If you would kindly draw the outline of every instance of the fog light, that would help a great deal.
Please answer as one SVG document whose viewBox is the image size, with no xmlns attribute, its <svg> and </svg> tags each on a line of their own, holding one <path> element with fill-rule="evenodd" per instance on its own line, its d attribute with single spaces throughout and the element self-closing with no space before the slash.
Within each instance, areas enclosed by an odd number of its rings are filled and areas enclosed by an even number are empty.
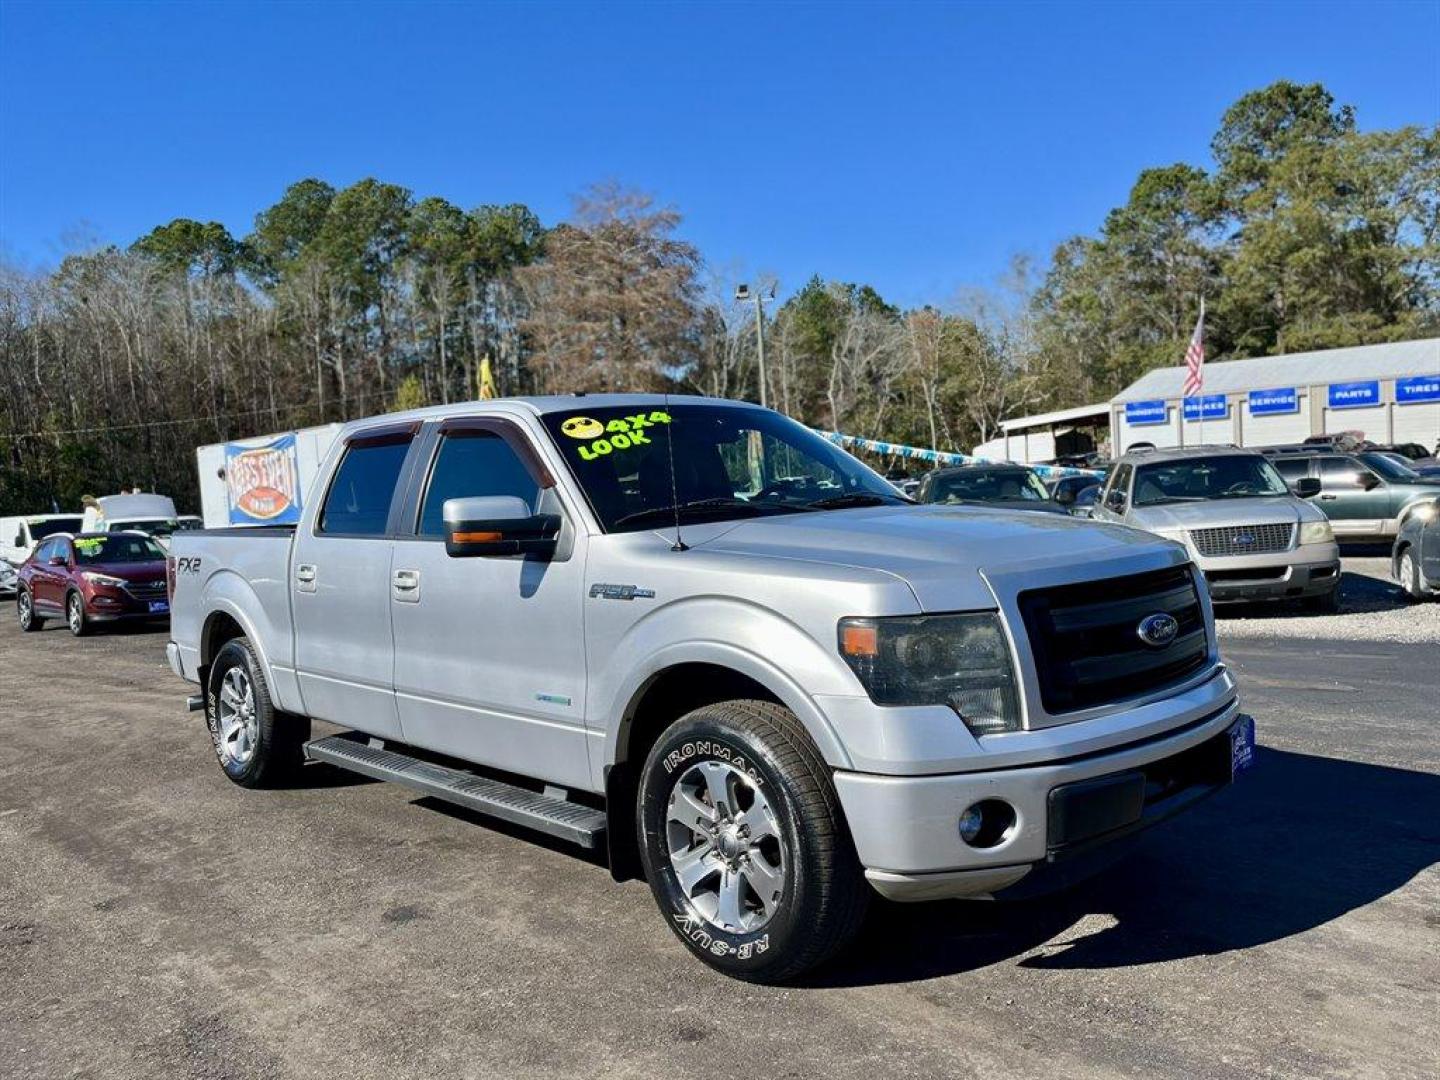
<svg viewBox="0 0 1440 1080">
<path fill-rule="evenodd" d="M 960 816 L 958 825 L 961 838 L 967 845 L 977 848 L 989 848 L 998 845 L 1009 837 L 1016 822 L 1015 810 L 1008 803 L 997 799 L 986 799 L 970 806 Z"/>
</svg>

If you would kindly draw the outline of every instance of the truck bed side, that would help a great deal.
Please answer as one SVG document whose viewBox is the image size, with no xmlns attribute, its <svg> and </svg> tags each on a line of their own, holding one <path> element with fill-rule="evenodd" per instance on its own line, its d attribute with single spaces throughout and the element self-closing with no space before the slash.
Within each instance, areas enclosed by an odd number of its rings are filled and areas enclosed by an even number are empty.
<svg viewBox="0 0 1440 1080">
<path fill-rule="evenodd" d="M 294 646 L 289 589 L 293 526 L 260 526 L 187 531 L 175 534 L 170 551 L 173 582 L 171 637 L 177 648 L 184 678 L 199 682 L 203 666 L 208 664 L 222 635 L 215 633 L 233 619 L 260 655 L 276 705 L 289 711 L 301 708 L 294 678 Z"/>
</svg>

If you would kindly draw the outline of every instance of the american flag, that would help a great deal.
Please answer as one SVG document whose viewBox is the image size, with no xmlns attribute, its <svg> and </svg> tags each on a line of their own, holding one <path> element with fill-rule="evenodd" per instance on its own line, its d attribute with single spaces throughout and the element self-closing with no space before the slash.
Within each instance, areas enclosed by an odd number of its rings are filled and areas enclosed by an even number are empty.
<svg viewBox="0 0 1440 1080">
<path fill-rule="evenodd" d="M 1200 313 L 1184 357 L 1187 371 L 1183 386 L 1183 396 L 1187 397 L 1198 394 L 1203 387 L 1203 374 L 1204 356 L 1203 333 L 1205 310 L 1202 297 Z"/>
</svg>

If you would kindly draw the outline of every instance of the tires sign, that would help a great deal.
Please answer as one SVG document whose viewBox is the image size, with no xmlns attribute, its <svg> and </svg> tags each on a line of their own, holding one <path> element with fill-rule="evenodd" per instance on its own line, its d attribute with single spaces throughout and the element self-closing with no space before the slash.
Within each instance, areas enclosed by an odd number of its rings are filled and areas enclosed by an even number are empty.
<svg viewBox="0 0 1440 1080">
<path fill-rule="evenodd" d="M 298 522 L 302 510 L 295 434 L 290 432 L 260 446 L 251 446 L 235 443 L 225 445 L 225 476 L 230 523 L 234 525 L 259 524 L 292 524 Z"/>
<path fill-rule="evenodd" d="M 1396 379 L 1395 388 L 1395 401 L 1400 404 L 1406 404 L 1435 401 L 1440 401 L 1440 374 L 1424 376 L 1418 376 Z"/>
</svg>

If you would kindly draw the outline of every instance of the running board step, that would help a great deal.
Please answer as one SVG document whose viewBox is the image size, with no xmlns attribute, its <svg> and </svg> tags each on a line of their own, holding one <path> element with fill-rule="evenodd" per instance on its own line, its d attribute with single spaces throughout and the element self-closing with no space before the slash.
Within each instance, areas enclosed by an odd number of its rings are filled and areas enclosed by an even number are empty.
<svg viewBox="0 0 1440 1080">
<path fill-rule="evenodd" d="M 306 757 L 384 781 L 393 782 L 425 794 L 592 849 L 603 846 L 606 815 L 596 808 L 545 795 L 486 777 L 421 760 L 390 750 L 373 747 L 360 737 L 340 735 L 311 740 L 304 746 Z"/>
</svg>

